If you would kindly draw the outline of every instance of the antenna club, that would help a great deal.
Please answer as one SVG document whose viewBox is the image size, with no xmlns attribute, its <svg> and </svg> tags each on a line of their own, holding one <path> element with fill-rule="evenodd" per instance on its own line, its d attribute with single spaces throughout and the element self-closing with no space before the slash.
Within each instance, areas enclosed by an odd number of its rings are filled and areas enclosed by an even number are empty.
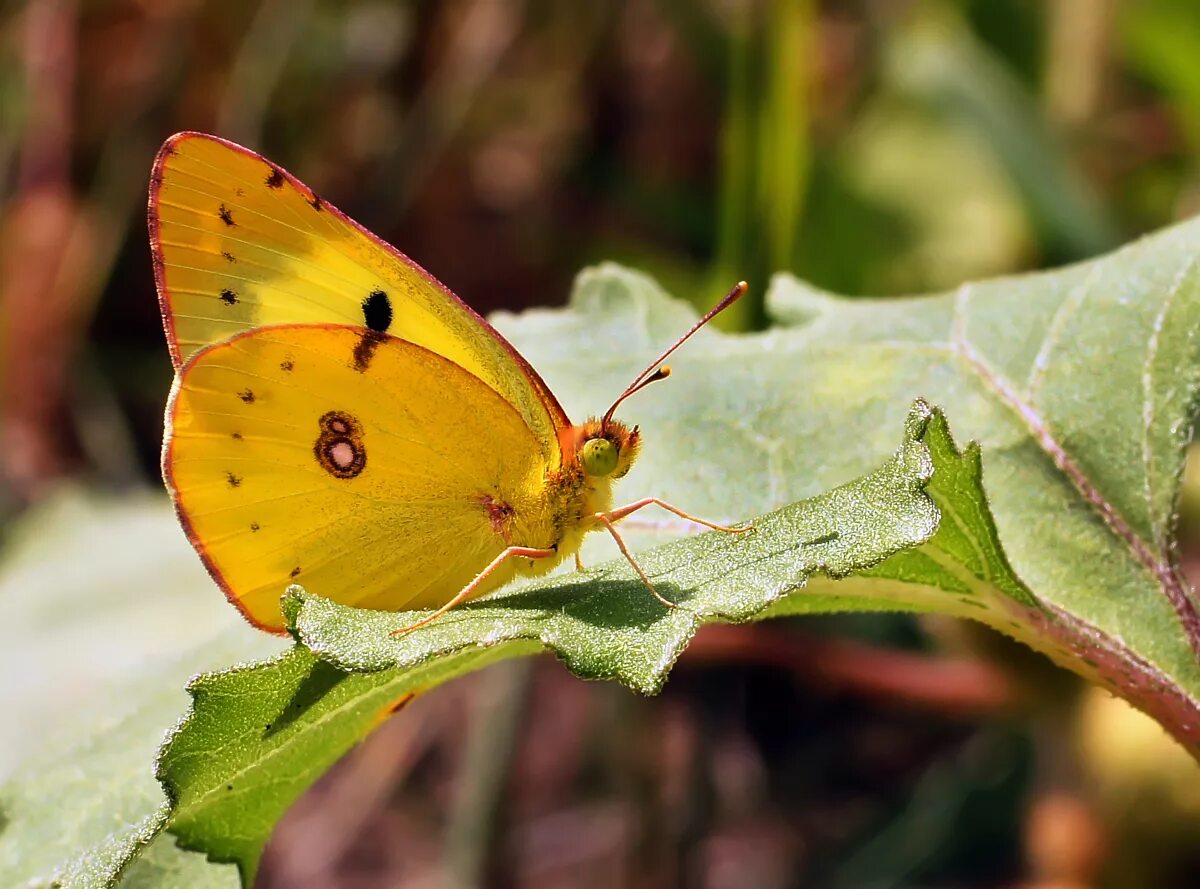
<svg viewBox="0 0 1200 889">
<path fill-rule="evenodd" d="M 738 300 L 746 293 L 748 286 L 745 281 L 739 281 L 722 300 L 713 307 L 672 345 L 647 367 L 613 403 L 601 418 L 601 428 L 607 426 L 617 408 L 623 400 L 648 384 L 668 377 L 672 369 L 667 365 L 658 365 L 663 361 L 715 316 Z"/>
</svg>

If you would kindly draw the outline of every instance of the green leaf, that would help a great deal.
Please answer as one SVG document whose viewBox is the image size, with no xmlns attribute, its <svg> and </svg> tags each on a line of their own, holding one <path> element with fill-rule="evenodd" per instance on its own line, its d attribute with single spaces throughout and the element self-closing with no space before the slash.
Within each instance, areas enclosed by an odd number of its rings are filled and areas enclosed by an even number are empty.
<svg viewBox="0 0 1200 889">
<path fill-rule="evenodd" d="M 1099 260 L 1053 273 L 964 285 L 955 292 L 918 300 L 841 302 L 785 276 L 776 280 L 769 302 L 780 319 L 797 324 L 798 347 L 830 377 L 885 379 L 875 393 L 918 390 L 945 408 L 960 430 L 980 442 L 987 499 L 1003 549 L 1017 574 L 1045 607 L 1039 614 L 1012 614 L 1008 630 L 1086 676 L 1103 681 L 1158 720 L 1193 752 L 1200 750 L 1200 724 L 1198 720 L 1200 627 L 1193 597 L 1179 574 L 1173 550 L 1175 507 L 1197 387 L 1197 330 L 1200 323 L 1200 281 L 1194 261 L 1199 228 L 1194 221 L 1146 239 Z M 861 412 L 829 406 L 824 416 L 832 426 L 887 422 L 887 410 Z"/>
<path fill-rule="evenodd" d="M 217 861 L 235 861 L 249 884 L 273 824 L 310 783 L 409 696 L 497 660 L 551 650 L 582 678 L 619 680 L 644 694 L 658 692 L 670 667 L 703 621 L 745 620 L 800 586 L 816 570 L 837 577 L 876 564 L 894 552 L 930 539 L 938 517 L 923 489 L 934 469 L 922 439 L 932 412 L 919 403 L 908 417 L 904 445 L 882 468 L 848 485 L 765 516 L 746 534 L 709 533 L 655 548 L 639 559 L 661 592 L 680 603 L 670 610 L 652 598 L 627 562 L 612 563 L 578 578 L 554 577 L 524 584 L 513 591 L 464 605 L 431 624 L 395 638 L 390 631 L 411 622 L 415 615 L 347 608 L 292 587 L 283 606 L 301 646 L 269 663 L 201 677 L 192 684 L 194 709 L 164 749 L 158 771 L 176 807 L 171 828 L 184 846 L 202 851 Z"/>
<path fill-rule="evenodd" d="M 1105 682 L 1156 718 L 1193 751 L 1200 750 L 1200 627 L 1193 598 L 1179 576 L 1172 547 L 1176 500 L 1200 375 L 1200 277 L 1194 260 L 1200 244 L 1200 222 L 1188 222 L 1085 264 L 1045 273 L 964 285 L 954 292 L 902 299 L 845 300 L 813 290 L 787 275 L 777 277 L 768 296 L 769 309 L 785 328 L 750 336 L 723 336 L 707 330 L 676 357 L 672 381 L 650 388 L 621 408 L 626 419 L 643 424 L 647 445 L 622 490 L 660 496 L 709 518 L 742 518 L 843 483 L 875 466 L 913 396 L 943 407 L 960 439 L 979 442 L 979 453 L 966 447 L 954 487 L 937 471 L 928 490 L 949 518 L 975 526 L 972 536 L 984 552 L 955 581 L 942 569 L 939 588 L 994 587 L 1004 593 L 976 615 L 1041 649 L 1078 672 Z M 649 280 L 612 266 L 582 274 L 571 312 L 528 314 L 501 326 L 577 416 L 606 402 L 686 321 Z M 925 549 L 890 559 L 873 573 L 901 581 L 930 555 Z M 1022 606 L 1011 590 L 1017 577 L 1043 607 Z M 661 536 L 667 524 L 644 528 L 643 543 Z M 984 526 L 993 522 L 997 539 L 988 545 Z M 926 436 L 936 456 L 938 435 Z M 580 373 L 582 353 L 590 373 Z"/>
<path fill-rule="evenodd" d="M 706 534 L 677 541 L 638 555 L 660 589 L 682 605 L 668 612 L 647 595 L 628 566 L 616 561 L 583 577 L 549 578 L 461 608 L 435 623 L 395 639 L 389 632 L 414 616 L 353 611 L 293 589 L 286 604 L 295 635 L 314 653 L 287 655 L 237 694 L 199 695 L 194 713 L 164 755 L 163 767 L 181 805 L 174 827 L 190 846 L 237 860 L 249 874 L 276 815 L 320 768 L 294 779 L 302 759 L 257 725 L 282 709 L 314 654 L 341 678 L 298 719 L 295 751 L 309 744 L 323 766 L 366 730 L 387 701 L 475 666 L 464 658 L 498 659 L 550 648 L 583 677 L 615 677 L 642 691 L 655 690 L 699 623 L 833 610 L 916 609 L 973 617 L 1027 642 L 1073 670 L 1107 685 L 1157 718 L 1195 752 L 1199 677 L 1190 630 L 1195 612 L 1174 572 L 1169 544 L 1174 500 L 1196 383 L 1197 282 L 1193 264 L 1198 225 L 1182 226 L 1095 262 L 1047 274 L 966 286 L 953 293 L 902 300 L 848 302 L 818 293 L 783 275 L 773 285 L 769 304 L 786 327 L 750 337 L 705 332 L 679 357 L 671 384 L 653 387 L 622 411 L 646 429 L 648 449 L 622 489 L 661 496 L 706 516 L 733 520 L 800 497 L 807 499 L 761 518 L 750 536 Z M 605 266 L 582 275 L 571 312 L 537 312 L 499 322 L 575 414 L 602 404 L 693 316 L 640 275 Z M 200 752 L 234 744 L 236 765 L 272 789 L 265 801 L 223 804 L 212 756 L 199 774 L 174 769 L 178 746 Z M 905 443 L 893 461 L 870 473 L 914 394 L 945 406 L 960 432 L 982 442 L 958 449 L 943 417 L 920 402 L 909 413 Z M 626 535 L 645 545 L 687 530 L 681 523 L 630 520 Z M 237 723 L 253 703 L 256 721 Z M 243 681 L 234 673 L 212 683 Z M 252 696 L 274 688 L 267 702 Z"/>
<path fill-rule="evenodd" d="M 175 850 L 172 838 L 154 840 L 171 812 L 151 766 L 156 749 L 188 700 L 181 686 L 198 670 L 270 653 L 280 642 L 251 630 L 219 600 L 164 498 L 127 497 L 120 501 L 64 491 L 30 514 L 14 529 L 0 575 L 0 664 L 0 698 L 5 704 L 0 734 L 0 886 L 104 886 L 124 876 L 128 885 L 232 886 L 238 882 L 234 868 L 207 864 L 201 856 Z M 151 854 L 128 866 L 150 844 Z M 167 873 L 180 876 L 171 883 L 158 878 Z"/>
<path fill-rule="evenodd" d="M 633 568 L 623 559 L 578 576 L 542 579 L 458 608 L 429 625 L 397 637 L 391 631 L 414 622 L 422 613 L 373 612 L 338 605 L 293 587 L 284 606 L 296 638 L 323 659 L 343 670 L 371 672 L 413 666 L 475 646 L 529 640 L 557 654 L 573 672 L 585 679 L 616 679 L 644 695 L 659 692 L 667 673 L 700 624 L 713 621 L 744 621 L 803 585 L 814 572 L 840 578 L 877 564 L 889 555 L 928 540 L 937 528 L 937 513 L 923 489 L 934 469 L 923 440 L 932 412 L 920 402 L 908 416 L 905 441 L 896 455 L 878 470 L 847 485 L 756 519 L 752 531 L 739 535 L 715 532 L 685 538 L 643 553 L 638 560 L 660 594 L 679 604 L 670 610 L 651 597 Z"/>
<path fill-rule="evenodd" d="M 164 747 L 158 763 L 158 774 L 174 807 L 171 828 L 182 846 L 203 851 L 213 860 L 238 863 L 245 885 L 252 885 L 261 851 L 274 825 L 294 799 L 351 747 L 418 692 L 515 652 L 469 651 L 457 657 L 443 658 L 386 677 L 341 673 L 298 646 L 269 661 L 197 677 L 188 688 L 194 699 L 193 708 Z"/>
<path fill-rule="evenodd" d="M 695 528 L 639 512 L 622 527 L 644 566 L 681 607 L 668 611 L 649 597 L 625 564 L 613 561 L 583 576 L 552 577 L 458 609 L 444 619 L 398 639 L 387 632 L 407 617 L 348 611 L 296 590 L 286 601 L 295 632 L 305 643 L 271 660 L 196 679 L 193 708 L 161 755 L 159 772 L 170 792 L 169 827 L 186 845 L 234 862 L 250 877 L 271 827 L 297 794 L 407 696 L 487 663 L 551 648 L 581 675 L 617 677 L 643 691 L 655 690 L 699 622 L 848 609 L 921 609 L 973 617 L 1029 643 L 1079 673 L 1103 683 L 1156 718 L 1194 753 L 1200 750 L 1200 624 L 1190 592 L 1179 578 L 1172 549 L 1175 500 L 1197 392 L 1200 222 L 1168 230 L 1094 262 L 1050 273 L 962 286 L 955 292 L 908 299 L 843 301 L 781 275 L 772 286 L 768 304 L 782 326 L 759 335 L 727 336 L 705 329 L 678 356 L 671 381 L 651 387 L 621 407 L 622 420 L 642 424 L 647 448 L 619 490 L 625 497 L 659 496 L 705 518 L 726 522 L 766 513 L 753 534 L 682 537 Z M 695 315 L 640 275 L 606 265 L 581 275 L 571 309 L 497 319 L 575 417 L 599 412 Z M 155 840 L 136 866 L 128 863 L 160 824 L 162 797 L 119 780 L 133 773 L 123 758 L 113 787 L 39 767 L 1 789 L 0 870 L 46 837 L 55 807 L 90 805 L 95 815 L 19 872 L 23 881 L 93 863 L 111 876 L 205 885 L 190 869 L 201 859 Z M 156 698 L 145 718 L 95 731 L 97 749 L 144 751 L 166 724 Z M 584 555 L 590 565 L 612 556 L 611 542 L 593 534 Z M 80 753 L 88 774 L 103 776 L 104 757 Z M 978 440 L 959 449 L 944 417 L 917 398 L 944 408 L 960 441 Z M 131 682 L 128 693 L 148 702 L 153 695 Z M 903 447 L 888 460 L 903 426 Z"/>
</svg>

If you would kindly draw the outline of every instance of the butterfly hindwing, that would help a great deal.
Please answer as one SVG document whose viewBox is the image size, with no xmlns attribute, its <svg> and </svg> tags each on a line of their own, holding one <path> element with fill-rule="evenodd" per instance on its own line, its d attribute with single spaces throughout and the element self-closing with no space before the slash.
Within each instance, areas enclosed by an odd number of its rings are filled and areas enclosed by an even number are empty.
<svg viewBox="0 0 1200 889">
<path fill-rule="evenodd" d="M 388 609 L 432 607 L 445 603 L 505 547 L 503 519 L 512 510 L 536 512 L 547 468 L 541 449 L 521 415 L 494 390 L 443 357 L 407 341 L 354 326 L 290 325 L 252 329 L 195 353 L 180 370 L 167 412 L 168 434 L 163 457 L 164 475 L 190 538 L 227 594 L 256 625 L 275 630 L 283 628 L 278 599 L 290 581 L 346 604 Z M 371 354 L 365 369 L 359 366 L 366 341 Z"/>
<path fill-rule="evenodd" d="M 253 328 L 279 324 L 314 323 L 357 325 L 373 333 L 407 340 L 440 355 L 477 377 L 517 410 L 535 437 L 535 445 L 552 465 L 560 459 L 558 432 L 570 425 L 560 405 L 537 374 L 498 332 L 415 263 L 349 219 L 289 174 L 253 152 L 215 137 L 183 132 L 169 139 L 158 155 L 152 176 L 149 221 L 159 296 L 172 357 L 176 367 L 201 348 Z M 357 362 L 368 365 L 373 354 L 366 340 Z"/>
</svg>

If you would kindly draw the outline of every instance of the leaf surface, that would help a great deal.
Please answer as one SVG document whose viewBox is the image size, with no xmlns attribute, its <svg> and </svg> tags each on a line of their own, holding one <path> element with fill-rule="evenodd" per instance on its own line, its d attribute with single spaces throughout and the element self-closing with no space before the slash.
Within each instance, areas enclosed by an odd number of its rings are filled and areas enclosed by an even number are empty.
<svg viewBox="0 0 1200 889">
<path fill-rule="evenodd" d="M 669 611 L 654 601 L 598 534 L 584 553 L 592 572 L 549 577 L 457 610 L 440 622 L 396 639 L 390 633 L 406 616 L 347 611 L 296 589 L 287 604 L 299 645 L 267 660 L 196 679 L 193 706 L 158 760 L 170 804 L 148 782 L 144 756 L 177 715 L 179 696 L 114 677 L 127 699 L 111 719 L 81 724 L 77 747 L 53 748 L 1 788 L 0 873 L 28 881 L 57 874 L 69 885 L 97 885 L 117 876 L 165 885 L 218 885 L 228 872 L 153 836 L 164 823 L 187 845 L 253 873 L 270 829 L 297 794 L 408 697 L 499 659 L 553 650 L 580 676 L 618 679 L 643 692 L 654 692 L 700 623 L 837 610 L 933 610 L 983 621 L 1032 645 L 1152 714 L 1195 754 L 1200 748 L 1200 620 L 1173 558 L 1175 503 L 1197 392 L 1200 223 L 1175 227 L 1095 261 L 1049 273 L 970 284 L 950 293 L 893 300 L 840 300 L 783 275 L 773 282 L 768 303 L 780 326 L 761 334 L 734 337 L 704 330 L 680 353 L 671 382 L 654 386 L 622 406 L 622 420 L 643 426 L 645 453 L 618 491 L 625 497 L 658 496 L 708 519 L 730 521 L 761 515 L 753 535 L 693 535 L 687 523 L 642 512 L 630 519 L 625 532 L 661 591 L 681 604 Z M 605 265 L 581 275 L 571 308 L 497 319 L 577 419 L 598 411 L 695 316 L 641 275 Z M 92 814 L 48 842 L 47 827 L 66 808 Z M 206 646 L 210 666 L 238 647 L 235 627 Z M 28 635 L 38 616 L 26 608 L 15 632 Z"/>
</svg>

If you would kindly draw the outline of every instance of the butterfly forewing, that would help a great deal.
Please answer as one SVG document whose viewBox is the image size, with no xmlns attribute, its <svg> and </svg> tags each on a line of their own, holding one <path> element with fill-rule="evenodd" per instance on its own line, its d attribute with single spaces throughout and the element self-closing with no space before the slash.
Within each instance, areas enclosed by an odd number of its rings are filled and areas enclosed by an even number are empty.
<svg viewBox="0 0 1200 889">
<path fill-rule="evenodd" d="M 413 342 L 443 357 L 476 376 L 517 410 L 535 437 L 535 445 L 552 465 L 559 460 L 558 432 L 570 423 L 543 381 L 496 331 L 416 264 L 351 221 L 292 176 L 251 151 L 210 136 L 185 132 L 170 139 L 160 152 L 153 172 L 149 218 L 159 295 L 172 356 L 177 367 L 198 350 L 249 329 L 273 324 L 326 323 L 353 325 Z M 361 370 L 370 365 L 374 352 L 367 343 L 350 359 Z"/>
</svg>

